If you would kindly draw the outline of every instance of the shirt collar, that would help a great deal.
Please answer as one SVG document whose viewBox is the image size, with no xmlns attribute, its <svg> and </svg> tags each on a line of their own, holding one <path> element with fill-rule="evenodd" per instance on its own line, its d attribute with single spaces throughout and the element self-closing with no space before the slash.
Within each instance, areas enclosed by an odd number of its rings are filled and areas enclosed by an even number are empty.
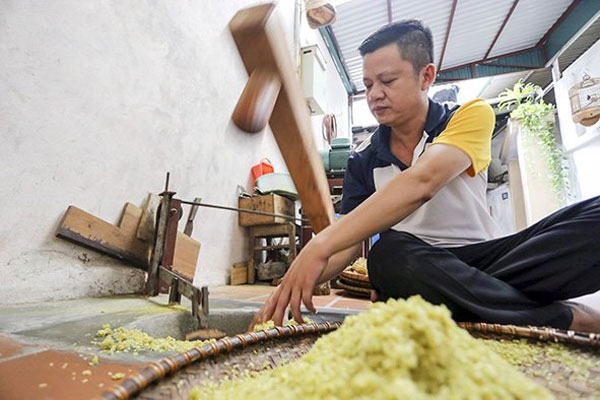
<svg viewBox="0 0 600 400">
<path fill-rule="evenodd" d="M 407 167 L 391 153 L 389 146 L 391 127 L 384 125 L 379 125 L 379 126 L 375 133 L 371 139 L 371 144 L 376 152 L 379 159 L 396 165 L 405 170 Z M 425 126 L 425 131 L 428 135 L 428 139 L 433 139 L 433 135 L 431 133 L 443 122 L 446 114 L 446 109 L 440 104 L 428 98 L 429 106 Z"/>
<path fill-rule="evenodd" d="M 429 105 L 427 117 L 425 126 L 425 130 L 431 137 L 431 134 L 440 124 L 444 122 L 447 113 L 447 109 L 441 104 L 429 99 Z"/>
</svg>

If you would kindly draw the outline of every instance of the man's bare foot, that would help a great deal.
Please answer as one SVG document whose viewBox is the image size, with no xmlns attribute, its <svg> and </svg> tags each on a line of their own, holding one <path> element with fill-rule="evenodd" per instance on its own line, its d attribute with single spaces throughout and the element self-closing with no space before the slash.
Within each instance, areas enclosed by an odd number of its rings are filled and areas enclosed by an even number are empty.
<svg viewBox="0 0 600 400">
<path fill-rule="evenodd" d="M 572 310 L 573 318 L 571 325 L 569 326 L 569 330 L 592 333 L 600 333 L 600 311 L 594 309 L 586 305 L 579 303 L 569 301 L 564 303 Z"/>
<path fill-rule="evenodd" d="M 373 303 L 378 301 L 379 300 L 379 296 L 376 290 L 371 290 L 370 297 L 370 301 L 373 302 Z"/>
<path fill-rule="evenodd" d="M 370 296 L 370 300 L 373 302 L 386 302 L 388 299 L 389 298 L 384 296 L 376 290 L 371 290 Z"/>
</svg>

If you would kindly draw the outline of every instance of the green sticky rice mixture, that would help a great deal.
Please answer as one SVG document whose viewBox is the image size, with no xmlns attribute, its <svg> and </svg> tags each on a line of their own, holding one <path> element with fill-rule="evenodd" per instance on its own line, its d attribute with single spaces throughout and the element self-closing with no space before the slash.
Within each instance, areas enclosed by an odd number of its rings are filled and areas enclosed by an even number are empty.
<svg viewBox="0 0 600 400">
<path fill-rule="evenodd" d="M 256 324 L 253 329 L 254 332 L 258 332 L 258 331 L 271 329 L 275 328 L 275 324 L 273 320 L 269 320 L 265 322 L 260 324 Z M 287 326 L 298 325 L 298 321 L 297 323 L 294 319 L 290 319 L 285 325 Z M 303 317 L 305 325 L 306 324 L 310 324 L 314 322 L 311 319 L 307 317 Z"/>
<path fill-rule="evenodd" d="M 97 339 L 91 342 L 97 345 L 100 349 L 107 353 L 112 354 L 120 352 L 131 352 L 136 353 L 140 351 L 165 352 L 184 352 L 196 347 L 215 342 L 214 339 L 203 341 L 184 341 L 175 339 L 169 336 L 165 338 L 155 338 L 138 329 L 128 329 L 123 327 L 111 328 L 110 324 L 105 324 L 96 334 Z"/>
<path fill-rule="evenodd" d="M 417 295 L 406 300 L 393 300 L 371 305 L 366 312 L 347 318 L 339 329 L 320 338 L 309 352 L 296 361 L 275 369 L 253 374 L 246 378 L 226 380 L 219 384 L 194 388 L 190 394 L 190 400 L 211 399 L 230 399 L 263 400 L 269 398 L 281 400 L 292 399 L 408 399 L 416 400 L 491 399 L 552 399 L 552 395 L 545 389 L 526 377 L 482 342 L 457 326 L 445 307 L 431 305 Z"/>
<path fill-rule="evenodd" d="M 498 340 L 482 340 L 486 345 L 508 362 L 513 365 L 520 368 L 537 367 L 533 374 L 536 376 L 546 376 L 551 377 L 554 371 L 547 370 L 547 364 L 552 363 L 556 363 L 571 371 L 571 378 L 580 381 L 585 381 L 588 377 L 590 369 L 597 366 L 594 359 L 582 357 L 577 354 L 561 343 L 547 342 L 542 344 L 538 343 L 533 343 L 526 339 L 502 339 Z"/>
</svg>

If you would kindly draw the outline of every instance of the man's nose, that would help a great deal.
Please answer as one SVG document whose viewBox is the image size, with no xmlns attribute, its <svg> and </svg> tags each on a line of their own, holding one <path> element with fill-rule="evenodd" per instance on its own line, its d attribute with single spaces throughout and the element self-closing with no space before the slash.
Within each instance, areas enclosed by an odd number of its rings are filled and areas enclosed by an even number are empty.
<svg viewBox="0 0 600 400">
<path fill-rule="evenodd" d="M 369 101 L 370 102 L 382 99 L 384 97 L 384 93 L 380 86 L 376 84 L 373 84 L 368 92 L 367 96 Z"/>
</svg>

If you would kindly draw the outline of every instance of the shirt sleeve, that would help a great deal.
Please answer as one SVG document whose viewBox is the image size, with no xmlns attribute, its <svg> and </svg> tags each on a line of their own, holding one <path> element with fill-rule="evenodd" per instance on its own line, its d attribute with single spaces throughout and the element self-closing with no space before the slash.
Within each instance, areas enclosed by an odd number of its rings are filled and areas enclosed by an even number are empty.
<svg viewBox="0 0 600 400">
<path fill-rule="evenodd" d="M 467 154 L 471 161 L 471 164 L 467 170 L 467 172 L 471 178 L 487 168 L 491 161 L 491 139 L 495 123 L 495 115 L 491 106 L 481 99 L 476 99 L 466 103 L 459 108 L 451 118 L 446 128 L 438 137 L 433 140 L 433 144 L 442 143 L 454 146 L 460 149 Z"/>
<path fill-rule="evenodd" d="M 360 160 L 357 159 L 357 155 L 353 154 L 348 160 L 344 178 L 341 205 L 341 214 L 348 214 L 355 208 L 362 203 L 365 199 L 369 197 L 371 193 L 368 188 L 368 186 L 364 176 L 365 172 L 360 167 Z"/>
</svg>

